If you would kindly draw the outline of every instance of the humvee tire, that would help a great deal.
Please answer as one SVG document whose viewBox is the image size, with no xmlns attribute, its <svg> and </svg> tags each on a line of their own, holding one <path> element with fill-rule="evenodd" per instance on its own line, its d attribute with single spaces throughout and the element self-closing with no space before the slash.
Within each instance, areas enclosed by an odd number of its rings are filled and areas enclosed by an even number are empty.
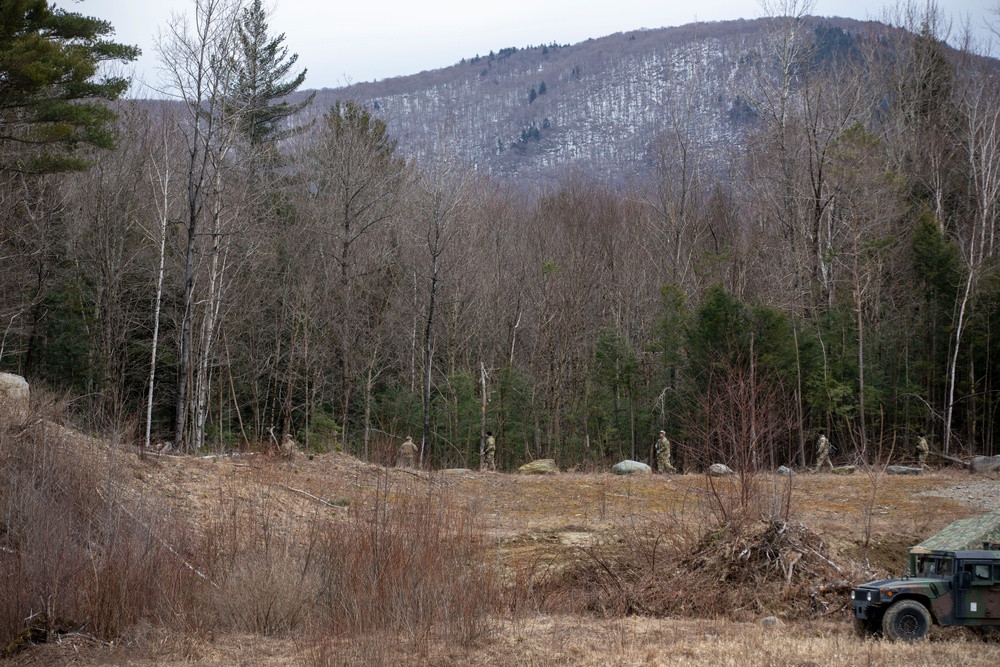
<svg viewBox="0 0 1000 667">
<path fill-rule="evenodd" d="M 917 641 L 926 637 L 932 624 L 930 614 L 924 605 L 914 600 L 901 600 L 891 605 L 885 612 L 882 623 L 882 628 L 885 636 L 890 639 L 910 642 Z"/>
</svg>

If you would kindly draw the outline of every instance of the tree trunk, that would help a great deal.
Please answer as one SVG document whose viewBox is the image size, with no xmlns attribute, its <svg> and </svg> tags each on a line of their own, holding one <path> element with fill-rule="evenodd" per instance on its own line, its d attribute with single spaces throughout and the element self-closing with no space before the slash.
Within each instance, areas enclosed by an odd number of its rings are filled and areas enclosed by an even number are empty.
<svg viewBox="0 0 1000 667">
<path fill-rule="evenodd" d="M 481 360 L 480 364 L 481 376 L 480 380 L 481 386 L 481 409 L 480 438 L 479 449 L 480 471 L 485 470 L 485 448 L 486 428 L 487 378 L 485 364 Z"/>
<path fill-rule="evenodd" d="M 165 167 L 161 182 L 163 199 L 160 214 L 160 228 L 159 259 L 154 310 L 154 320 L 150 358 L 150 365 L 146 411 L 144 446 L 148 449 L 151 443 L 151 424 L 153 411 L 155 379 L 163 288 L 165 268 L 165 252 L 168 221 L 169 197 L 169 157 L 167 151 L 167 135 L 164 131 L 164 163 Z"/>
</svg>

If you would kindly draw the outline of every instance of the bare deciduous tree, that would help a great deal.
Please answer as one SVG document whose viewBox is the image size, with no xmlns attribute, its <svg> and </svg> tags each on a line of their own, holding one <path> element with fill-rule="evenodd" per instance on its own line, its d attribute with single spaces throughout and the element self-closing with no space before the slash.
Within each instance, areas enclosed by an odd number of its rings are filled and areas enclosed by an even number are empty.
<svg viewBox="0 0 1000 667">
<path fill-rule="evenodd" d="M 385 123 L 353 102 L 337 103 L 326 115 L 315 144 L 308 152 L 304 184 L 311 194 L 309 215 L 318 221 L 323 234 L 323 269 L 338 286 L 335 305 L 340 360 L 340 413 L 342 438 L 349 438 L 350 408 L 358 362 L 364 356 L 360 351 L 364 305 L 368 288 L 379 289 L 362 279 L 376 274 L 389 260 L 382 251 L 384 247 L 376 233 L 396 216 L 400 198 L 408 173 L 404 160 L 395 155 L 396 141 L 390 137 Z"/>
<path fill-rule="evenodd" d="M 234 72 L 237 23 L 242 0 L 195 0 L 193 21 L 176 14 L 158 40 L 157 46 L 167 89 L 184 103 L 184 117 L 179 121 L 186 148 L 186 194 L 184 223 L 186 234 L 183 311 L 181 316 L 174 440 L 179 447 L 198 448 L 203 442 L 211 368 L 228 265 L 228 248 L 224 241 L 230 213 L 225 207 L 225 167 L 236 141 L 241 110 L 230 104 L 227 95 Z M 199 268 L 205 272 L 203 293 L 196 295 L 196 273 Z M 209 266 L 202 266 L 200 259 L 207 254 Z M 199 328 L 197 341 L 192 334 L 197 321 Z"/>
<path fill-rule="evenodd" d="M 423 411 L 423 436 L 421 450 L 421 461 L 429 465 L 431 458 L 431 392 L 433 369 L 435 319 L 442 282 L 447 272 L 446 253 L 454 240 L 465 218 L 464 211 L 469 199 L 469 170 L 450 153 L 446 147 L 435 154 L 417 180 L 417 195 L 419 199 L 417 215 L 429 263 L 423 274 L 426 293 L 422 342 L 423 352 L 423 376 L 422 389 Z"/>
</svg>

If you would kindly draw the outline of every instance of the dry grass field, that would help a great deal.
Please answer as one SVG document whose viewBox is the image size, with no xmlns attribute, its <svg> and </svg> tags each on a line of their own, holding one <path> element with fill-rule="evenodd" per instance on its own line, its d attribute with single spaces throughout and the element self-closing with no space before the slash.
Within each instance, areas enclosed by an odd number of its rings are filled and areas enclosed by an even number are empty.
<svg viewBox="0 0 1000 667">
<path fill-rule="evenodd" d="M 0 624 L 6 664 L 27 665 L 554 665 L 908 665 L 1000 665 L 1000 645 L 954 629 L 935 629 L 930 640 L 912 645 L 856 638 L 851 628 L 846 596 L 851 584 L 905 569 L 906 548 L 955 520 L 1000 505 L 1000 479 L 976 477 L 950 467 L 919 477 L 886 476 L 866 469 L 849 476 L 802 473 L 790 479 L 767 474 L 711 480 L 702 475 L 619 477 L 606 472 L 569 472 L 543 477 L 501 473 L 424 473 L 374 466 L 341 454 L 298 455 L 290 461 L 257 455 L 202 457 L 139 455 L 131 446 L 89 438 L 38 419 L 26 425 L 5 425 L 0 436 L 0 468 L 9 482 L 0 496 L 5 513 L 0 555 Z"/>
</svg>

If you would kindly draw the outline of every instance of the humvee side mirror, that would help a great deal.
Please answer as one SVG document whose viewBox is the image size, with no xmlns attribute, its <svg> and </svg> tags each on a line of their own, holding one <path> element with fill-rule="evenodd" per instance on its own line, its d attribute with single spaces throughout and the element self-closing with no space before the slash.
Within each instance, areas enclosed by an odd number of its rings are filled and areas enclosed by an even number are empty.
<svg viewBox="0 0 1000 667">
<path fill-rule="evenodd" d="M 967 589 L 971 587 L 972 576 L 971 573 L 972 572 L 964 571 L 960 573 L 960 588 Z"/>
</svg>

